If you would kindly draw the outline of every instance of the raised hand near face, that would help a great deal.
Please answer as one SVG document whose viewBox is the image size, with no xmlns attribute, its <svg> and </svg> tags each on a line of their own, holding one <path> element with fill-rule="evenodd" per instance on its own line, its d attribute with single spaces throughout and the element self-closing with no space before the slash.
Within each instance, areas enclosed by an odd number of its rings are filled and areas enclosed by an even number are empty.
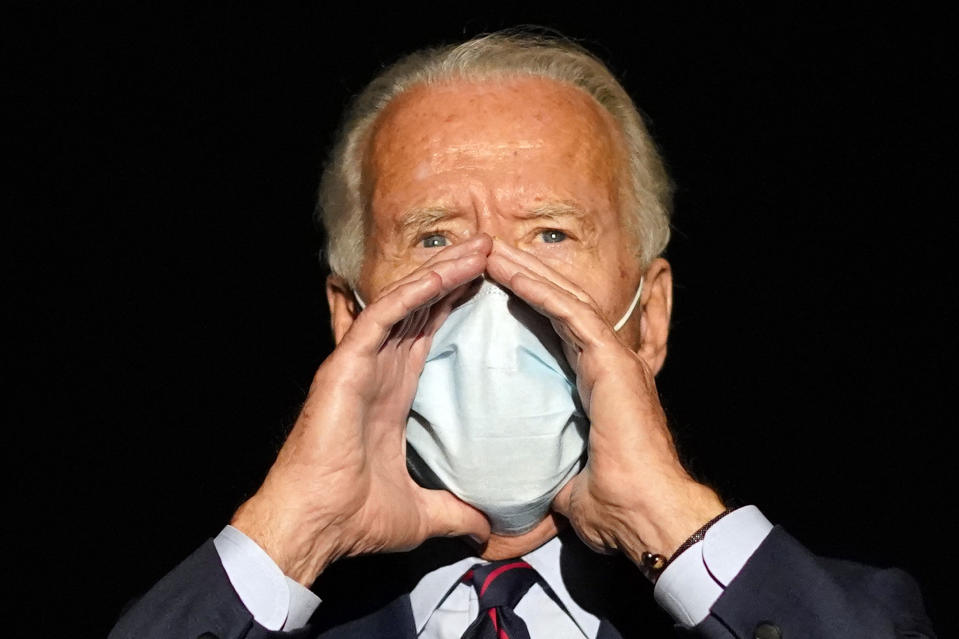
<svg viewBox="0 0 959 639">
<path fill-rule="evenodd" d="M 554 510 L 568 518 L 580 537 L 596 550 L 622 549 L 637 564 L 644 551 L 670 556 L 688 536 L 725 509 L 715 492 L 692 479 L 679 461 L 655 387 L 654 374 L 661 364 L 669 315 L 671 281 L 667 262 L 656 259 L 647 270 L 643 296 L 636 311 L 642 315 L 633 345 L 618 334 L 586 291 L 532 255 L 496 239 L 487 267 L 488 274 L 550 319 L 564 343 L 564 351 L 577 376 L 577 387 L 591 422 L 587 463 L 584 469 L 560 491 L 553 503 Z"/>
<path fill-rule="evenodd" d="M 490 237 L 481 234 L 437 253 L 432 259 L 381 292 L 353 321 L 333 327 L 339 344 L 317 371 L 300 415 L 258 492 L 238 509 L 231 523 L 263 547 L 285 574 L 309 586 L 329 563 L 342 556 L 412 549 L 429 537 L 469 535 L 484 541 L 489 535 L 489 523 L 482 514 L 447 492 L 422 489 L 410 477 L 406 468 L 405 427 L 419 377 L 434 334 L 468 284 L 484 271 L 491 246 Z"/>
</svg>

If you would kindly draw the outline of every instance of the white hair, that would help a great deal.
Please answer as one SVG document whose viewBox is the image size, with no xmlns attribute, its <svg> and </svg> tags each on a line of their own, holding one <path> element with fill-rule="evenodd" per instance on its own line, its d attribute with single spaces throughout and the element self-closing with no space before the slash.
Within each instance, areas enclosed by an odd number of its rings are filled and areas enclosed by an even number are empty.
<svg viewBox="0 0 959 639">
<path fill-rule="evenodd" d="M 643 269 L 664 250 L 669 240 L 672 187 L 661 158 L 637 108 L 625 90 L 605 65 L 581 46 L 560 36 L 514 31 L 505 31 L 475 38 L 463 43 L 418 51 L 402 58 L 373 79 L 355 99 L 347 113 L 321 180 L 316 215 L 326 231 L 326 256 L 331 270 L 355 287 L 362 268 L 369 222 L 364 184 L 363 166 L 375 122 L 386 106 L 395 98 L 411 88 L 459 80 L 478 81 L 529 76 L 547 78 L 579 88 L 591 96 L 612 116 L 620 131 L 628 162 L 628 174 L 622 214 L 627 227 L 634 239 L 636 255 Z"/>
</svg>

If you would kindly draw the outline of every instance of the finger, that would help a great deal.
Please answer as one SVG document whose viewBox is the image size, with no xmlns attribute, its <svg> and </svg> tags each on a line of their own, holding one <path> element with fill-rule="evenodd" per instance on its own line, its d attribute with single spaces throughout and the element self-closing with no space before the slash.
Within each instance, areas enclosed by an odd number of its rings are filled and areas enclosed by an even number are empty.
<svg viewBox="0 0 959 639">
<path fill-rule="evenodd" d="M 536 310 L 554 321 L 554 326 L 558 322 L 572 340 L 574 346 L 581 349 L 606 343 L 614 336 L 612 330 L 593 306 L 581 300 L 568 291 L 550 282 L 523 272 L 517 272 L 512 276 L 508 287 L 519 297 L 527 302 Z M 565 338 L 562 331 L 557 331 Z"/>
<path fill-rule="evenodd" d="M 495 253 L 490 255 L 487 265 L 487 271 L 493 279 L 500 283 L 529 304 L 536 310 L 550 319 L 555 329 L 566 343 L 577 349 L 581 349 L 585 346 L 584 339 L 578 336 L 574 327 L 568 326 L 563 318 L 551 313 L 533 299 L 517 290 L 518 285 L 522 291 L 523 284 L 522 277 L 549 289 L 556 289 L 557 293 L 563 294 L 579 303 L 584 303 L 568 291 L 557 286 L 547 279 L 531 271 L 524 266 L 517 263 L 502 253 Z M 573 363 L 569 352 L 566 357 Z M 527 288 L 531 282 L 526 282 Z"/>
<path fill-rule="evenodd" d="M 425 264 L 410 274 L 390 284 L 380 292 L 369 306 L 373 305 L 408 283 L 417 281 L 427 273 L 434 272 L 445 281 L 457 280 L 465 264 L 472 264 L 478 259 L 482 260 L 485 269 L 486 256 L 481 252 L 472 252 L 446 260 L 441 260 Z"/>
<path fill-rule="evenodd" d="M 445 322 L 452 310 L 465 300 L 471 297 L 478 289 L 482 278 L 475 278 L 474 280 L 462 285 L 453 291 L 440 301 L 433 305 L 430 310 L 431 314 L 430 320 L 424 330 L 425 334 L 430 336 L 434 335 L 441 325 Z"/>
<path fill-rule="evenodd" d="M 492 238 L 487 233 L 478 233 L 461 242 L 443 248 L 423 264 L 426 265 L 436 261 L 452 259 L 473 253 L 482 253 L 487 254 L 492 250 L 493 242 Z"/>
<path fill-rule="evenodd" d="M 426 271 L 417 278 L 398 287 L 369 306 L 359 315 L 344 338 L 344 343 L 368 349 L 378 349 L 387 338 L 395 325 L 417 309 L 434 303 L 452 291 L 475 278 L 484 271 L 487 257 L 483 254 L 475 252 L 451 261 L 443 261 L 441 268 Z"/>
<path fill-rule="evenodd" d="M 571 514 L 571 503 L 574 486 L 579 482 L 579 475 L 577 475 L 564 485 L 554 498 L 551 505 L 552 510 L 569 519 Z"/>
<path fill-rule="evenodd" d="M 409 354 L 420 367 L 424 364 L 432 343 L 433 338 L 441 325 L 446 321 L 455 306 L 470 294 L 470 290 L 474 292 L 479 279 L 475 279 L 471 282 L 461 286 L 442 299 L 423 311 L 426 317 L 418 335 L 411 337 L 409 344 Z"/>
<path fill-rule="evenodd" d="M 422 512 L 425 513 L 428 537 L 451 537 L 469 535 L 481 543 L 485 542 L 489 537 L 491 532 L 489 520 L 478 510 L 462 501 L 446 490 L 431 490 L 420 488 L 419 492 Z"/>
<path fill-rule="evenodd" d="M 608 339 L 609 331 L 605 331 L 605 323 L 593 305 L 574 296 L 568 291 L 516 264 L 501 254 L 490 255 L 486 271 L 498 281 L 508 278 L 505 286 L 539 312 L 549 319 L 553 328 L 562 340 L 563 352 L 567 361 L 579 375 L 579 356 L 589 343 L 598 343 L 605 332 Z M 545 308 L 523 293 L 521 278 L 525 277 L 537 282 L 542 286 L 558 291 L 583 307 L 585 313 L 593 312 L 601 321 L 593 327 L 598 331 L 592 338 L 578 323 L 566 321 L 552 314 Z M 503 262 L 509 262 L 510 266 L 508 272 L 503 269 Z M 583 399 L 588 403 L 587 395 L 583 395 Z"/>
<path fill-rule="evenodd" d="M 396 343 L 401 343 L 413 329 L 416 322 L 418 314 L 422 309 L 413 311 L 393 326 L 390 332 L 390 340 Z"/>
<path fill-rule="evenodd" d="M 511 282 L 514 276 L 518 274 L 522 274 L 530 278 L 546 282 L 551 280 L 538 274 L 501 253 L 492 253 L 487 260 L 487 273 L 493 280 L 512 290 Z"/>
<path fill-rule="evenodd" d="M 544 265 L 539 263 L 542 268 L 534 270 L 501 252 L 490 254 L 487 263 L 487 272 L 494 280 L 515 292 L 512 280 L 519 274 L 562 291 L 596 311 L 597 315 L 601 315 L 596 304 L 589 295 L 563 278 L 559 281 L 553 277 L 554 272 Z M 534 261 L 536 257 L 530 256 Z"/>
<path fill-rule="evenodd" d="M 482 284 L 484 278 L 480 276 L 478 277 L 452 291 L 448 296 L 449 304 L 451 310 L 473 297 L 478 291 Z"/>
<path fill-rule="evenodd" d="M 410 273 L 385 287 L 377 296 L 374 301 L 385 296 L 400 286 L 417 279 L 424 273 L 430 270 L 435 270 L 444 276 L 444 270 L 461 258 L 473 255 L 488 255 L 492 247 L 492 240 L 487 234 L 479 234 L 464 241 L 442 249 L 429 259 Z"/>
<path fill-rule="evenodd" d="M 412 346 L 414 342 L 422 337 L 425 329 L 430 320 L 431 312 L 431 308 L 420 308 L 411 315 L 409 324 L 401 337 L 404 347 L 408 349 Z"/>
<path fill-rule="evenodd" d="M 569 291 L 582 301 L 596 306 L 590 295 L 578 285 L 540 260 L 534 255 L 526 251 L 520 250 L 497 238 L 493 239 L 491 256 L 506 257 L 506 262 L 500 262 L 504 268 L 515 267 L 521 267 L 531 274 L 535 274 L 541 278 L 552 282 Z"/>
<path fill-rule="evenodd" d="M 394 327 L 415 310 L 435 300 L 442 289 L 443 282 L 441 277 L 433 272 L 427 272 L 420 277 L 397 288 L 385 297 L 380 299 L 373 305 L 368 306 L 356 319 L 344 337 L 341 346 L 376 352 L 394 331 Z"/>
</svg>

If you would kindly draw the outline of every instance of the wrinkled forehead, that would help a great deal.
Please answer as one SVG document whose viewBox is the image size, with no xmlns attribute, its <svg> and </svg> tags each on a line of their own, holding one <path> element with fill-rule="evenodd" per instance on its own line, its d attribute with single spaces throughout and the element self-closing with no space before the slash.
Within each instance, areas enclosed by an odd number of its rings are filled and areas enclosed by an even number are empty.
<svg viewBox="0 0 959 639">
<path fill-rule="evenodd" d="M 481 168 L 485 161 L 494 162 L 512 157 L 534 159 L 544 152 L 570 166 L 571 170 L 580 170 L 596 175 L 621 174 L 625 166 L 624 146 L 619 127 L 611 115 L 591 96 L 576 87 L 547 78 L 525 76 L 516 78 L 491 78 L 480 80 L 451 80 L 436 84 L 416 86 L 397 96 L 382 111 L 371 132 L 364 169 L 373 182 L 388 178 L 398 170 L 415 171 L 443 170 L 448 165 L 456 164 Z"/>
</svg>

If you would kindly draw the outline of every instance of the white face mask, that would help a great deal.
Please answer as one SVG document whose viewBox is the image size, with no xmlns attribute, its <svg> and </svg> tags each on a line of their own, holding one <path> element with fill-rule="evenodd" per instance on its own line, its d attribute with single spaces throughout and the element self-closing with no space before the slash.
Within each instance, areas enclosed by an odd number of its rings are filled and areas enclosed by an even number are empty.
<svg viewBox="0 0 959 639">
<path fill-rule="evenodd" d="M 408 469 L 417 482 L 430 488 L 444 488 L 488 515 L 494 533 L 516 535 L 529 531 L 548 514 L 553 497 L 581 468 L 588 437 L 588 420 L 582 408 L 573 373 L 563 354 L 561 341 L 546 317 L 485 278 L 476 294 L 454 309 L 435 335 L 414 398 L 406 432 Z M 642 279 L 631 305 L 614 329 L 619 330 L 632 314 L 642 292 Z"/>
</svg>

